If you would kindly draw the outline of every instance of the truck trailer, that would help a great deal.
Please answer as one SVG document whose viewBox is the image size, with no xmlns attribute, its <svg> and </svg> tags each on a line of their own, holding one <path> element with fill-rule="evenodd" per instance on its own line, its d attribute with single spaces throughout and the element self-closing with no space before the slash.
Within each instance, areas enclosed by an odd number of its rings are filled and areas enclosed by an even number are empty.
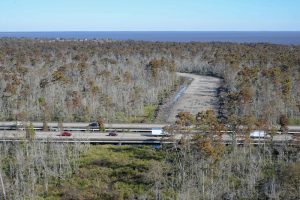
<svg viewBox="0 0 300 200">
<path fill-rule="evenodd" d="M 151 136 L 166 136 L 169 134 L 161 128 L 152 128 L 151 131 Z"/>
</svg>

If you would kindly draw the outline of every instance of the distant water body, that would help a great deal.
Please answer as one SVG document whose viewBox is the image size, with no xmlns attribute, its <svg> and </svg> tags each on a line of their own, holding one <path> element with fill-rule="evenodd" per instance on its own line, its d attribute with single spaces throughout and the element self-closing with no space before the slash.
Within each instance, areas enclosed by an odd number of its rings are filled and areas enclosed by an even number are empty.
<svg viewBox="0 0 300 200">
<path fill-rule="evenodd" d="M 31 38 L 42 38 L 55 39 L 59 38 L 64 39 L 101 39 L 124 40 L 149 41 L 172 42 L 226 42 L 249 43 L 268 43 L 279 44 L 300 45 L 300 31 L 290 32 L 232 32 L 228 31 L 224 32 L 186 32 L 182 31 L 161 32 L 157 31 L 151 32 L 143 32 L 139 31 L 135 32 L 127 31 L 119 31 L 117 32 L 0 32 L 0 37 Z"/>
</svg>

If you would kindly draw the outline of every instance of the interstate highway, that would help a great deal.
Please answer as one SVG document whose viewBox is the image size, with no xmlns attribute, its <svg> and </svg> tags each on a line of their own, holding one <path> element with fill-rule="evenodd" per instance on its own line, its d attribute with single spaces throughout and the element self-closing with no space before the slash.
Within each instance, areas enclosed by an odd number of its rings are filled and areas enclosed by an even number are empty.
<svg viewBox="0 0 300 200">
<path fill-rule="evenodd" d="M 78 143 L 83 143 L 106 144 L 152 144 L 169 143 L 173 143 L 180 140 L 183 135 L 181 134 L 175 134 L 172 138 L 164 137 L 156 137 L 146 133 L 132 133 L 126 132 L 118 133 L 118 136 L 108 136 L 108 132 L 72 132 L 72 136 L 59 136 L 60 132 L 48 132 L 36 131 L 35 140 L 45 142 Z M 9 142 L 26 141 L 25 136 L 25 131 L 15 130 L 13 131 L 0 131 L 0 142 Z M 288 134 L 283 134 L 281 135 L 275 135 L 272 140 L 276 144 L 288 143 L 299 146 L 299 140 L 293 136 Z M 232 142 L 231 136 L 225 133 L 222 137 L 222 142 L 226 144 L 231 144 Z M 251 139 L 252 144 L 259 144 L 271 140 L 269 139 L 255 138 L 257 139 Z M 243 138 L 237 138 L 237 144 L 243 144 L 244 140 Z M 193 134 L 189 134 L 190 138 Z"/>
<path fill-rule="evenodd" d="M 182 134 L 175 134 L 174 139 L 176 139 L 172 141 L 165 137 L 156 137 L 151 135 L 151 128 L 162 128 L 168 124 L 105 124 L 107 132 L 100 132 L 96 130 L 92 130 L 88 127 L 89 123 L 63 123 L 63 129 L 71 132 L 72 136 L 69 137 L 65 136 L 57 136 L 61 133 L 58 131 L 51 131 L 43 132 L 42 129 L 43 122 L 33 122 L 34 129 L 36 130 L 36 140 L 40 141 L 69 142 L 78 142 L 101 143 L 109 143 L 113 144 L 118 143 L 142 144 L 161 143 L 168 143 L 176 141 L 182 138 Z M 25 140 L 25 132 L 21 126 L 19 130 L 13 130 L 12 128 L 17 122 L 0 122 L 0 141 L 18 141 Z M 283 142 L 289 142 L 294 144 L 299 145 L 300 127 L 298 126 L 290 126 L 289 129 L 290 129 L 289 134 L 278 134 L 273 137 L 273 141 L 278 143 Z M 233 143 L 229 132 L 225 131 L 222 139 L 224 143 L 228 144 Z M 118 132 L 118 136 L 108 136 L 108 131 L 115 130 Z M 49 122 L 47 126 L 57 129 L 59 123 L 53 123 Z M 255 138 L 257 139 L 252 139 L 253 143 L 264 141 L 264 139 Z M 244 139 L 240 137 L 239 141 L 243 143 Z M 194 130 L 190 136 L 198 131 Z"/>
</svg>

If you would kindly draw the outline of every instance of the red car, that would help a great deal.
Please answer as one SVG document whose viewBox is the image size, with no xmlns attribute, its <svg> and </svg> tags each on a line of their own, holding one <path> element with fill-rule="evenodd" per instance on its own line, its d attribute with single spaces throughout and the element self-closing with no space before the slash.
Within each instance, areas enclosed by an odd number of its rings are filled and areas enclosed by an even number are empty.
<svg viewBox="0 0 300 200">
<path fill-rule="evenodd" d="M 60 134 L 57 136 L 71 136 L 72 134 L 72 133 L 65 131 Z"/>
</svg>

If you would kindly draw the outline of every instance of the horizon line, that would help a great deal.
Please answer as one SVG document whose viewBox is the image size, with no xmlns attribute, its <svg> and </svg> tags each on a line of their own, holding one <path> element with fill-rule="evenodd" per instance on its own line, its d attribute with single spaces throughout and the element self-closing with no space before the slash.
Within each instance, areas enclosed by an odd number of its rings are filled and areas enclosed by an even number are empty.
<svg viewBox="0 0 300 200">
<path fill-rule="evenodd" d="M 4 31 L 0 30 L 1 33 L 16 33 L 20 32 L 21 33 L 40 32 L 300 32 L 300 30 L 37 30 L 27 31 L 29 30 L 21 31 Z"/>
</svg>

